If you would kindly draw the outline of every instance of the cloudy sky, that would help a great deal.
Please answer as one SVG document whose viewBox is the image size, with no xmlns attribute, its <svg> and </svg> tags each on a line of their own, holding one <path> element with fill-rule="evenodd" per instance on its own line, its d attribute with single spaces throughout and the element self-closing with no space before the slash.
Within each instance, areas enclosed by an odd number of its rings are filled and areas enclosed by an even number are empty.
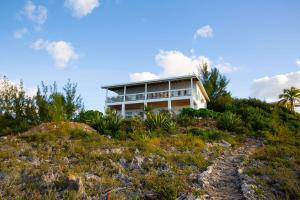
<svg viewBox="0 0 300 200">
<path fill-rule="evenodd" d="M 132 0 L 11 0 L 2 2 L 0 9 L 0 75 L 5 75 L 14 83 L 22 78 L 29 93 L 34 92 L 37 85 L 44 81 L 49 84 L 55 81 L 61 86 L 69 79 L 78 83 L 78 90 L 84 100 L 86 107 L 90 109 L 103 109 L 104 101 L 104 91 L 100 90 L 101 85 L 130 81 L 134 81 L 186 74 L 197 71 L 199 64 L 206 62 L 213 67 L 217 67 L 231 79 L 229 89 L 235 97 L 255 97 L 270 101 L 275 100 L 283 88 L 294 86 L 300 87 L 300 0 L 251 0 L 246 1 L 226 0 L 154 0 L 150 1 Z"/>
</svg>

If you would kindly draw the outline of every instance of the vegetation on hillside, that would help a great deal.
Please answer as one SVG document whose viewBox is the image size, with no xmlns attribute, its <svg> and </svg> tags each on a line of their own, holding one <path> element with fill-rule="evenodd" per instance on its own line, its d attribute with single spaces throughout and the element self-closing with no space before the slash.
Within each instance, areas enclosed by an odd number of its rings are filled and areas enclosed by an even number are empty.
<svg viewBox="0 0 300 200">
<path fill-rule="evenodd" d="M 210 164 L 213 159 L 221 154 L 228 145 L 236 146 L 241 145 L 246 137 L 253 137 L 263 141 L 264 145 L 256 149 L 246 164 L 246 173 L 255 180 L 257 185 L 256 192 L 276 199 L 300 199 L 300 147 L 300 115 L 286 105 L 293 105 L 299 101 L 298 90 L 294 88 L 284 90 L 280 98 L 284 99 L 277 104 L 270 104 L 253 98 L 245 99 L 232 98 L 226 87 L 230 81 L 216 69 L 208 70 L 206 65 L 201 72 L 201 78 L 211 100 L 207 109 L 198 109 L 184 108 L 178 116 L 167 112 L 155 113 L 146 108 L 146 120 L 137 117 L 126 119 L 121 118 L 114 110 L 108 110 L 104 113 L 97 111 L 84 109 L 81 97 L 76 94 L 77 85 L 69 81 L 60 92 L 55 84 L 47 86 L 42 83 L 34 97 L 26 96 L 22 82 L 18 85 L 13 84 L 5 78 L 0 87 L 0 142 L 0 198 L 35 199 L 76 198 L 80 196 L 99 197 L 112 190 L 115 198 L 149 198 L 174 199 L 190 191 L 195 197 L 202 194 L 196 177 Z M 75 188 L 69 183 L 75 181 Z"/>
</svg>

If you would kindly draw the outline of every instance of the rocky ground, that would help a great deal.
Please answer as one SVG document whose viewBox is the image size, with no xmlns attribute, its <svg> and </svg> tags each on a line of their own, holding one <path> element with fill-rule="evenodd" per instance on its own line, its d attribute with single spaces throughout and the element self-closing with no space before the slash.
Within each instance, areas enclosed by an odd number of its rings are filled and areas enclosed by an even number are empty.
<svg viewBox="0 0 300 200">
<path fill-rule="evenodd" d="M 213 165 L 209 166 L 207 170 L 200 174 L 199 181 L 203 190 L 205 194 L 200 197 L 200 199 L 226 200 L 235 199 L 233 200 L 252 199 L 258 199 L 253 189 L 254 185 L 249 185 L 247 177 L 243 173 L 242 167 L 243 163 L 248 157 L 254 149 L 261 144 L 257 141 L 252 139 L 248 139 L 243 146 L 235 149 L 231 149 L 224 152 L 221 156 L 214 160 Z"/>
<path fill-rule="evenodd" d="M 112 199 L 186 199 L 190 200 L 199 199 L 256 199 L 254 188 L 255 183 L 249 181 L 248 176 L 243 173 L 243 164 L 252 150 L 258 145 L 257 141 L 250 139 L 240 146 L 235 143 L 234 137 L 227 135 L 228 141 L 222 139 L 215 141 L 205 141 L 198 137 L 187 134 L 180 134 L 146 139 L 126 140 L 117 140 L 97 134 L 89 127 L 83 124 L 70 123 L 57 125 L 58 124 L 44 124 L 20 135 L 4 137 L 0 138 L 0 199 L 105 199 L 109 196 Z"/>
</svg>

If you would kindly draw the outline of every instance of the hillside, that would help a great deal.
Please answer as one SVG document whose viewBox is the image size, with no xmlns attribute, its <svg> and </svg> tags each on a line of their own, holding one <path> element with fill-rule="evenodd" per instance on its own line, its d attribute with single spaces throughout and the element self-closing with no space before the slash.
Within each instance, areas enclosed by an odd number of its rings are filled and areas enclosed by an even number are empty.
<svg viewBox="0 0 300 200">
<path fill-rule="evenodd" d="M 172 199 L 179 196 L 183 199 L 188 196 L 191 198 L 205 194 L 201 187 L 201 173 L 207 169 L 214 159 L 220 155 L 232 145 L 236 144 L 237 138 L 229 135 L 224 139 L 211 142 L 206 142 L 198 136 L 187 134 L 176 134 L 169 136 L 154 137 L 147 139 L 137 138 L 133 140 L 119 140 L 100 135 L 84 124 L 74 123 L 46 123 L 18 135 L 1 137 L 0 142 L 0 175 L 0 195 L 1 199 L 42 199 L 61 199 L 72 199 L 76 198 L 97 199 L 106 197 L 109 191 L 112 199 L 133 199 L 138 197 L 152 199 Z"/>
</svg>

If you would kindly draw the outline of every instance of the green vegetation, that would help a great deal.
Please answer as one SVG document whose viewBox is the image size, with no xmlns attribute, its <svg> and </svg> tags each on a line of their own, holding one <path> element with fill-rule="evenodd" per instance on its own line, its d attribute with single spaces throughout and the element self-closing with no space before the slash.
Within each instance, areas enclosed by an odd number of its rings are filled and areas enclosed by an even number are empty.
<svg viewBox="0 0 300 200">
<path fill-rule="evenodd" d="M 204 192 L 191 187 L 196 180 L 190 177 L 204 171 L 212 160 L 223 152 L 227 142 L 233 146 L 240 145 L 248 137 L 254 137 L 265 144 L 261 147 L 257 148 L 244 169 L 255 180 L 257 185 L 256 192 L 277 199 L 300 199 L 300 164 L 300 115 L 294 112 L 293 107 L 299 100 L 299 90 L 294 88 L 286 89 L 280 97 L 284 99 L 277 104 L 271 104 L 253 98 L 245 99 L 232 98 L 226 87 L 230 81 L 216 69 L 208 70 L 206 64 L 201 72 L 201 78 L 211 100 L 207 109 L 198 109 L 184 108 L 178 116 L 167 112 L 153 113 L 150 108 L 145 108 L 146 120 L 136 117 L 124 120 L 113 110 L 108 110 L 104 113 L 91 110 L 84 110 L 82 100 L 76 93 L 77 85 L 68 82 L 60 92 L 55 84 L 47 86 L 42 83 L 34 97 L 26 96 L 22 82 L 18 85 L 11 84 L 6 78 L 1 84 L 0 97 L 0 137 L 0 145 L 0 198 L 27 199 L 74 199 L 87 196 L 102 197 L 110 190 L 122 188 L 111 193 L 113 199 L 129 198 L 136 199 L 146 196 L 163 199 L 175 199 L 187 191 L 200 195 Z M 68 177 L 73 177 L 71 185 Z M 72 188 L 74 183 L 77 189 Z"/>
<path fill-rule="evenodd" d="M 294 88 L 296 87 L 292 87 L 288 89 L 284 89 L 282 94 L 279 95 L 279 98 L 283 99 L 278 102 L 292 111 L 294 111 L 294 105 L 295 107 L 296 103 L 300 103 L 300 89 Z"/>
</svg>

